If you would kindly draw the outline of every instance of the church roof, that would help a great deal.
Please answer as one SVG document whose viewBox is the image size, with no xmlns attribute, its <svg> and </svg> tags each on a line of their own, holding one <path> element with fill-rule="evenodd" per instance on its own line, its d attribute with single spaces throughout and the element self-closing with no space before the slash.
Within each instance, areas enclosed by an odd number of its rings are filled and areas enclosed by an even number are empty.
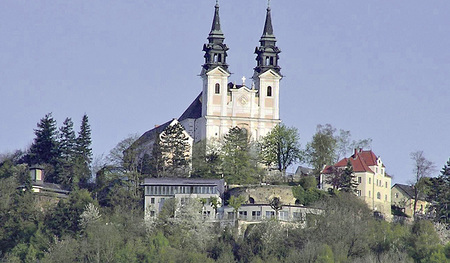
<svg viewBox="0 0 450 263">
<path fill-rule="evenodd" d="M 173 120 L 171 120 L 161 125 L 159 125 L 152 129 L 144 133 L 134 144 L 135 145 L 139 145 L 142 143 L 152 140 L 159 134 L 167 127 L 168 127 Z"/>
<path fill-rule="evenodd" d="M 178 121 L 180 122 L 186 119 L 197 119 L 201 117 L 202 107 L 202 103 L 201 101 L 202 91 L 191 104 L 179 118 Z"/>
</svg>

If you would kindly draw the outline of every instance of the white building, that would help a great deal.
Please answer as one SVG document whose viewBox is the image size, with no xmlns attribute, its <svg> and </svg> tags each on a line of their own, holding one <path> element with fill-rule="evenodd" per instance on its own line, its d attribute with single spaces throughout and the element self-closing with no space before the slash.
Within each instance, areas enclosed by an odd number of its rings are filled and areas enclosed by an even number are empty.
<svg viewBox="0 0 450 263">
<path fill-rule="evenodd" d="M 163 207 L 165 201 L 171 198 L 175 198 L 178 203 L 183 203 L 187 198 L 194 199 L 205 199 L 206 201 L 203 210 L 204 215 L 209 218 L 215 218 L 216 212 L 211 204 L 211 198 L 217 198 L 219 205 L 223 204 L 224 180 L 220 179 L 205 179 L 183 178 L 146 178 L 141 186 L 144 186 L 144 198 L 145 214 L 146 218 L 153 218 L 157 216 Z"/>
<path fill-rule="evenodd" d="M 280 50 L 276 45 L 276 39 L 273 32 L 270 6 L 268 7 L 262 36 L 259 40 L 260 44 L 255 50 L 257 64 L 254 70 L 251 84 L 247 86 L 245 77 L 242 78 L 242 83 L 238 85 L 229 81 L 230 73 L 227 62 L 227 53 L 229 49 L 224 42 L 225 37 L 221 29 L 219 14 L 219 5 L 216 3 L 212 27 L 208 37 L 208 42 L 203 47 L 205 62 L 201 69 L 202 86 L 198 96 L 178 119 L 195 143 L 204 139 L 211 141 L 220 140 L 233 127 L 245 128 L 252 139 L 257 140 L 272 130 L 280 121 L 279 111 L 280 81 L 282 77 L 278 63 Z M 145 136 L 161 131 L 161 125 L 145 133 L 138 141 L 139 147 L 147 153 L 151 153 L 147 148 L 153 141 L 154 136 Z"/>
</svg>

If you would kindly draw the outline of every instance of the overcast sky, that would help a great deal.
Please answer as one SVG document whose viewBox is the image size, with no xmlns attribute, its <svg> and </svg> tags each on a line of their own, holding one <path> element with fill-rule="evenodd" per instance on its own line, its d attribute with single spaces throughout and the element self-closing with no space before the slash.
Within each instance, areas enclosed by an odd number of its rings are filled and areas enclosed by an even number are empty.
<svg viewBox="0 0 450 263">
<path fill-rule="evenodd" d="M 184 1 L 180 0 L 163 1 L 149 0 L 121 1 L 35 1 L 3 0 L 0 6 L 0 153 L 26 148 L 33 142 L 35 126 L 45 114 L 51 112 L 60 126 L 66 117 L 72 118 L 78 131 L 83 113 L 88 114 L 91 125 L 94 155 L 106 154 L 121 140 L 132 134 L 141 134 L 159 124 L 180 116 L 202 89 L 199 75 L 203 61 L 202 47 L 210 30 L 215 0 Z M 394 176 L 393 182 L 407 183 L 411 177 L 412 163 L 410 153 L 420 149 L 440 169 L 450 156 L 450 1 L 379 1 L 271 0 L 274 31 L 281 49 L 280 64 L 284 78 L 281 83 L 281 119 L 286 125 L 298 127 L 303 147 L 310 140 L 316 129 L 316 125 L 329 123 L 338 129 L 350 130 L 354 139 L 373 138 L 372 149 L 383 161 L 389 174 Z M 222 27 L 229 48 L 228 61 L 232 75 L 229 80 L 240 84 L 242 76 L 250 78 L 256 64 L 254 50 L 262 33 L 267 0 L 222 0 L 220 12 Z"/>
</svg>

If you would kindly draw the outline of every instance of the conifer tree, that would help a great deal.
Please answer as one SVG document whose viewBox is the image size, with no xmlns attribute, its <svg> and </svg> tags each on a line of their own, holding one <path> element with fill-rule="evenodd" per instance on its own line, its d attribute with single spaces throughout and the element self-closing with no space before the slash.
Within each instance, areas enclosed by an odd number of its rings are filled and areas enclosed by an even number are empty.
<svg viewBox="0 0 450 263">
<path fill-rule="evenodd" d="M 68 188 L 72 188 L 73 184 L 74 174 L 74 163 L 76 159 L 76 145 L 77 147 L 76 137 L 75 133 L 73 129 L 73 123 L 70 117 L 65 119 L 63 125 L 60 129 L 59 138 L 59 150 L 60 154 L 58 163 L 56 169 L 58 176 L 58 182 Z"/>
<path fill-rule="evenodd" d="M 37 125 L 38 129 L 35 129 L 35 134 L 36 136 L 32 145 L 31 144 L 30 152 L 28 156 L 28 162 L 30 165 L 37 164 L 47 164 L 53 167 L 57 164 L 58 160 L 59 150 L 58 152 L 57 131 L 56 122 L 53 118 L 51 113 L 47 113 L 40 121 Z M 56 183 L 57 180 L 55 172 L 47 168 L 45 181 Z"/>
<path fill-rule="evenodd" d="M 188 172 L 188 167 L 190 160 L 189 156 L 190 152 L 190 145 L 188 141 L 189 139 L 184 133 L 184 128 L 178 123 L 168 126 L 160 136 L 160 146 L 161 154 L 164 164 L 166 173 L 173 173 L 169 175 L 178 176 L 186 176 Z"/>
<path fill-rule="evenodd" d="M 81 187 L 86 187 L 91 176 L 90 169 L 90 165 L 92 161 L 91 136 L 91 129 L 89 123 L 88 116 L 85 114 L 82 119 L 81 125 L 80 127 L 80 131 L 76 140 L 77 158 L 77 167 L 78 165 L 77 174 L 79 177 L 79 183 Z"/>
<path fill-rule="evenodd" d="M 161 146 L 160 134 L 156 134 L 158 135 L 155 135 L 155 140 L 153 144 L 152 153 L 150 161 L 150 174 L 154 177 L 162 177 L 164 174 L 165 169 L 164 168 L 164 163 L 162 155 Z"/>
<path fill-rule="evenodd" d="M 355 193 L 357 188 L 358 184 L 356 180 L 356 177 L 353 172 L 353 167 L 349 159 L 346 166 L 342 172 L 341 179 L 341 191 Z"/>
</svg>

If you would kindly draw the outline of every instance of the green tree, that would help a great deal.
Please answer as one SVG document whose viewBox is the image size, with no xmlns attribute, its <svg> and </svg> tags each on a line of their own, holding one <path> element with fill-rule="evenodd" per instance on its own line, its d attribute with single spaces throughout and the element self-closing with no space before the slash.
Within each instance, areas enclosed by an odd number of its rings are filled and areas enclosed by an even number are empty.
<svg viewBox="0 0 450 263">
<path fill-rule="evenodd" d="M 81 123 L 80 130 L 78 136 L 76 140 L 77 158 L 78 168 L 77 173 L 79 177 L 79 185 L 82 187 L 87 187 L 91 176 L 90 166 L 92 161 L 91 136 L 91 130 L 87 114 L 84 114 Z"/>
<path fill-rule="evenodd" d="M 353 167 L 351 162 L 349 158 L 346 166 L 343 171 L 342 173 L 341 180 L 341 185 L 340 189 L 341 191 L 355 193 L 358 185 L 356 178 L 356 177 L 353 172 Z"/>
<path fill-rule="evenodd" d="M 430 176 L 434 170 L 434 165 L 432 162 L 425 158 L 423 151 L 417 151 L 411 153 L 411 158 L 414 164 L 413 171 L 414 177 L 413 181 L 414 191 L 414 217 L 416 217 L 417 205 L 418 199 L 419 201 L 419 196 L 425 187 L 424 183 L 423 178 Z"/>
<path fill-rule="evenodd" d="M 190 150 L 189 137 L 184 133 L 184 129 L 180 123 L 176 123 L 168 126 L 161 134 L 160 139 L 160 148 L 163 162 L 164 166 L 165 175 L 174 176 L 187 176 L 189 172 L 190 156 Z"/>
<path fill-rule="evenodd" d="M 436 221 L 449 225 L 450 223 L 450 170 L 450 158 L 442 169 L 439 176 L 436 178 L 430 178 L 428 187 L 430 190 L 428 194 L 428 198 L 431 203 L 436 215 L 435 218 Z"/>
<path fill-rule="evenodd" d="M 276 165 L 277 169 L 281 172 L 285 173 L 286 169 L 291 165 L 301 159 L 301 152 L 300 147 L 298 130 L 293 127 L 287 127 L 283 124 L 279 124 L 272 129 L 262 140 L 261 144 L 261 156 L 263 161 L 266 165 L 270 167 Z"/>
<path fill-rule="evenodd" d="M 337 141 L 334 135 L 335 129 L 329 123 L 324 126 L 318 124 L 316 132 L 313 137 L 311 142 L 306 145 L 305 157 L 309 164 L 313 166 L 313 171 L 315 176 L 318 176 L 326 164 L 327 165 L 332 165 L 336 159 Z"/>
<path fill-rule="evenodd" d="M 239 210 L 239 209 L 245 202 L 245 197 L 240 195 L 238 196 L 231 196 L 228 201 L 229 206 L 231 206 L 232 207 L 234 212 L 235 218 L 237 218 L 237 214 Z"/>
<path fill-rule="evenodd" d="M 59 135 L 59 150 L 60 154 L 57 165 L 56 170 L 58 174 L 58 178 L 57 182 L 70 189 L 73 187 L 74 177 L 75 177 L 74 164 L 77 156 L 76 153 L 76 137 L 75 133 L 73 129 L 73 123 L 70 118 L 66 118 L 60 130 Z"/>
<path fill-rule="evenodd" d="M 222 174 L 220 154 L 214 145 L 208 144 L 207 145 L 206 140 L 201 140 L 203 141 L 198 142 L 193 145 L 192 166 L 192 177 L 209 178 L 220 178 Z"/>
<path fill-rule="evenodd" d="M 247 130 L 239 127 L 235 127 L 230 129 L 228 133 L 224 137 L 223 143 L 221 149 L 221 157 L 224 176 L 226 181 L 233 184 L 245 184 L 257 182 L 258 171 L 257 164 L 252 151 L 252 146 L 248 137 Z"/>
<path fill-rule="evenodd" d="M 34 130 L 36 136 L 32 145 L 31 145 L 29 154 L 28 158 L 31 165 L 36 164 L 49 164 L 53 166 L 57 164 L 59 155 L 57 137 L 57 131 L 56 122 L 53 118 L 51 113 L 47 113 L 40 121 L 37 125 L 38 128 Z M 54 183 L 58 183 L 57 182 L 56 174 L 49 171 L 47 171 L 46 177 L 46 181 Z"/>
</svg>

